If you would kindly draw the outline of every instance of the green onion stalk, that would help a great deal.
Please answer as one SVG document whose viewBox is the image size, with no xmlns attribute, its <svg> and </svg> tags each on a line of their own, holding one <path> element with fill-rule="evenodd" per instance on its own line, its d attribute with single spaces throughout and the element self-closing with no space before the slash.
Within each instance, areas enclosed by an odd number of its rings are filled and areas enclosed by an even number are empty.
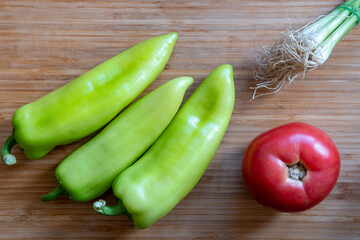
<svg viewBox="0 0 360 240">
<path fill-rule="evenodd" d="M 316 20 L 297 30 L 289 29 L 282 33 L 282 37 L 280 41 L 273 46 L 264 46 L 256 57 L 252 78 L 256 81 L 256 86 L 251 88 L 254 89 L 252 100 L 257 97 L 274 93 L 280 91 L 283 87 L 288 85 L 298 78 L 305 78 L 307 73 L 316 69 L 328 59 L 336 44 L 354 27 L 360 22 L 360 0 L 348 0 L 333 11 L 327 15 L 320 17 Z"/>
</svg>

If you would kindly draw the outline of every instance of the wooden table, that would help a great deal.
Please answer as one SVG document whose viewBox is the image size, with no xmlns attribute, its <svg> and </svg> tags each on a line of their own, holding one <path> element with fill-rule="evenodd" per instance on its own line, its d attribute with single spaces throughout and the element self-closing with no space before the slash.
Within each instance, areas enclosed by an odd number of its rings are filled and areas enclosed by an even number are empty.
<svg viewBox="0 0 360 240">
<path fill-rule="evenodd" d="M 196 81 L 186 94 L 186 99 L 208 74 L 219 65 L 226 63 L 234 65 L 236 88 L 236 106 L 227 132 L 212 162 L 195 189 L 168 215 L 146 230 L 137 230 L 125 216 L 108 217 L 94 213 L 90 203 L 76 203 L 63 197 L 52 202 L 44 203 L 40 201 L 40 196 L 55 187 L 54 169 L 64 158 L 87 140 L 57 148 L 41 160 L 27 161 L 17 146 L 14 151 L 19 163 L 11 167 L 0 164 L 0 239 L 221 239 L 350 239 L 360 239 L 360 35 L 360 28 L 355 28 L 339 43 L 328 61 L 305 80 L 298 80 L 282 92 L 250 102 L 252 91 L 248 88 L 253 84 L 250 75 L 256 49 L 265 44 L 272 44 L 280 38 L 280 32 L 290 25 L 295 28 L 300 27 L 322 14 L 326 14 L 343 2 L 338 0 L 269 1 L 265 0 L 241 1 L 230 0 L 222 1 L 209 0 L 177 1 L 65 1 L 55 0 L 19 1 L 1 0 L 0 8 L 0 145 L 10 133 L 12 115 L 17 108 L 36 99 L 61 86 L 105 60 L 145 39 L 174 31 L 180 34 L 168 65 L 158 78 L 142 95 L 149 92 L 170 79 L 184 75 L 191 75 Z M 307 122 L 320 128 L 330 135 L 338 147 L 341 155 L 342 165 L 340 177 L 336 186 L 329 196 L 319 205 L 308 211 L 300 213 L 281 213 L 262 207 L 247 192 L 241 173 L 242 157 L 249 142 L 260 133 L 276 126 L 295 121 Z M 110 191 L 103 197 L 108 200 L 112 197 Z"/>
</svg>

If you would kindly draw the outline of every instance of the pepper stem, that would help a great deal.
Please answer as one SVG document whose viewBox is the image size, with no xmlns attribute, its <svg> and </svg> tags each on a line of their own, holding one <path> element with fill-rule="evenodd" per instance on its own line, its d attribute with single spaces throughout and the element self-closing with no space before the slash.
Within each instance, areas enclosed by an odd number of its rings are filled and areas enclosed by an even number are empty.
<svg viewBox="0 0 360 240">
<path fill-rule="evenodd" d="M 46 202 L 51 201 L 57 198 L 62 195 L 66 195 L 66 191 L 62 188 L 60 184 L 57 187 L 50 192 L 46 194 L 44 194 L 41 198 L 42 201 Z"/>
<path fill-rule="evenodd" d="M 112 206 L 107 206 L 105 201 L 101 199 L 95 202 L 94 201 L 93 207 L 96 212 L 106 215 L 111 216 L 120 215 L 125 213 L 126 215 L 126 210 L 125 210 L 123 205 L 120 200 L 116 205 Z"/>
<path fill-rule="evenodd" d="M 6 139 L 6 140 L 1 150 L 1 157 L 3 162 L 8 165 L 12 165 L 16 163 L 16 157 L 13 155 L 11 153 L 12 148 L 17 144 L 16 140 L 13 133 Z"/>
</svg>

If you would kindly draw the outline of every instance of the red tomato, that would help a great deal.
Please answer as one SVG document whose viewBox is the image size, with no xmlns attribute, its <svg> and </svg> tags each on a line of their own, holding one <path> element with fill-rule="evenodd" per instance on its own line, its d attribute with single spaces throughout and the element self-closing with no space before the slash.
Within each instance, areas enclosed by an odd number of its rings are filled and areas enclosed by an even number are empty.
<svg viewBox="0 0 360 240">
<path fill-rule="evenodd" d="M 270 130 L 256 137 L 249 145 L 244 156 L 242 167 L 243 178 L 248 189 L 251 194 L 257 201 L 263 205 L 280 211 L 291 212 L 303 211 L 313 207 L 322 201 L 331 191 L 335 185 L 339 175 L 340 169 L 340 158 L 339 153 L 334 143 L 326 133 L 311 125 L 303 123 L 291 123 Z"/>
</svg>

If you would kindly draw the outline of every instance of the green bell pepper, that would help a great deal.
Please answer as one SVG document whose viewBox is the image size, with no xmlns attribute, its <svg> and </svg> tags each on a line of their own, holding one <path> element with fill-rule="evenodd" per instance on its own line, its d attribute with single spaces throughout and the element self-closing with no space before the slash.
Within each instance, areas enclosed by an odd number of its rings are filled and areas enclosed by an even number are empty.
<svg viewBox="0 0 360 240">
<path fill-rule="evenodd" d="M 228 65 L 222 65 L 213 71 L 205 80 L 183 106 L 165 131 L 148 151 L 135 164 L 128 168 L 116 178 L 113 184 L 113 191 L 118 200 L 118 204 L 114 206 L 106 206 L 106 202 L 102 200 L 95 202 L 93 206 L 97 212 L 107 215 L 127 214 L 137 228 L 147 228 L 174 208 L 194 187 L 200 179 L 216 151 L 227 128 L 233 110 L 235 97 L 232 66 Z"/>
<path fill-rule="evenodd" d="M 109 189 L 115 178 L 125 169 L 135 162 L 155 141 L 165 129 L 174 117 L 180 106 L 186 90 L 193 81 L 192 77 L 181 77 L 168 82 L 131 105 L 98 134 L 88 142 L 69 155 L 56 169 L 55 175 L 59 185 L 51 192 L 42 197 L 42 201 L 50 201 L 61 195 L 66 194 L 72 199 L 76 201 L 82 202 L 91 200 L 99 196 Z"/>
<path fill-rule="evenodd" d="M 42 157 L 58 145 L 65 145 L 76 141 L 96 131 L 105 125 L 133 100 L 155 79 L 165 66 L 170 56 L 177 38 L 177 32 L 157 37 L 145 41 L 102 63 L 69 83 L 29 104 L 20 107 L 14 114 L 12 121 L 13 133 L 6 141 L 1 152 L 2 161 L 9 165 L 16 163 L 16 158 L 10 153 L 13 146 L 17 143 L 29 159 L 37 159 Z"/>
</svg>

